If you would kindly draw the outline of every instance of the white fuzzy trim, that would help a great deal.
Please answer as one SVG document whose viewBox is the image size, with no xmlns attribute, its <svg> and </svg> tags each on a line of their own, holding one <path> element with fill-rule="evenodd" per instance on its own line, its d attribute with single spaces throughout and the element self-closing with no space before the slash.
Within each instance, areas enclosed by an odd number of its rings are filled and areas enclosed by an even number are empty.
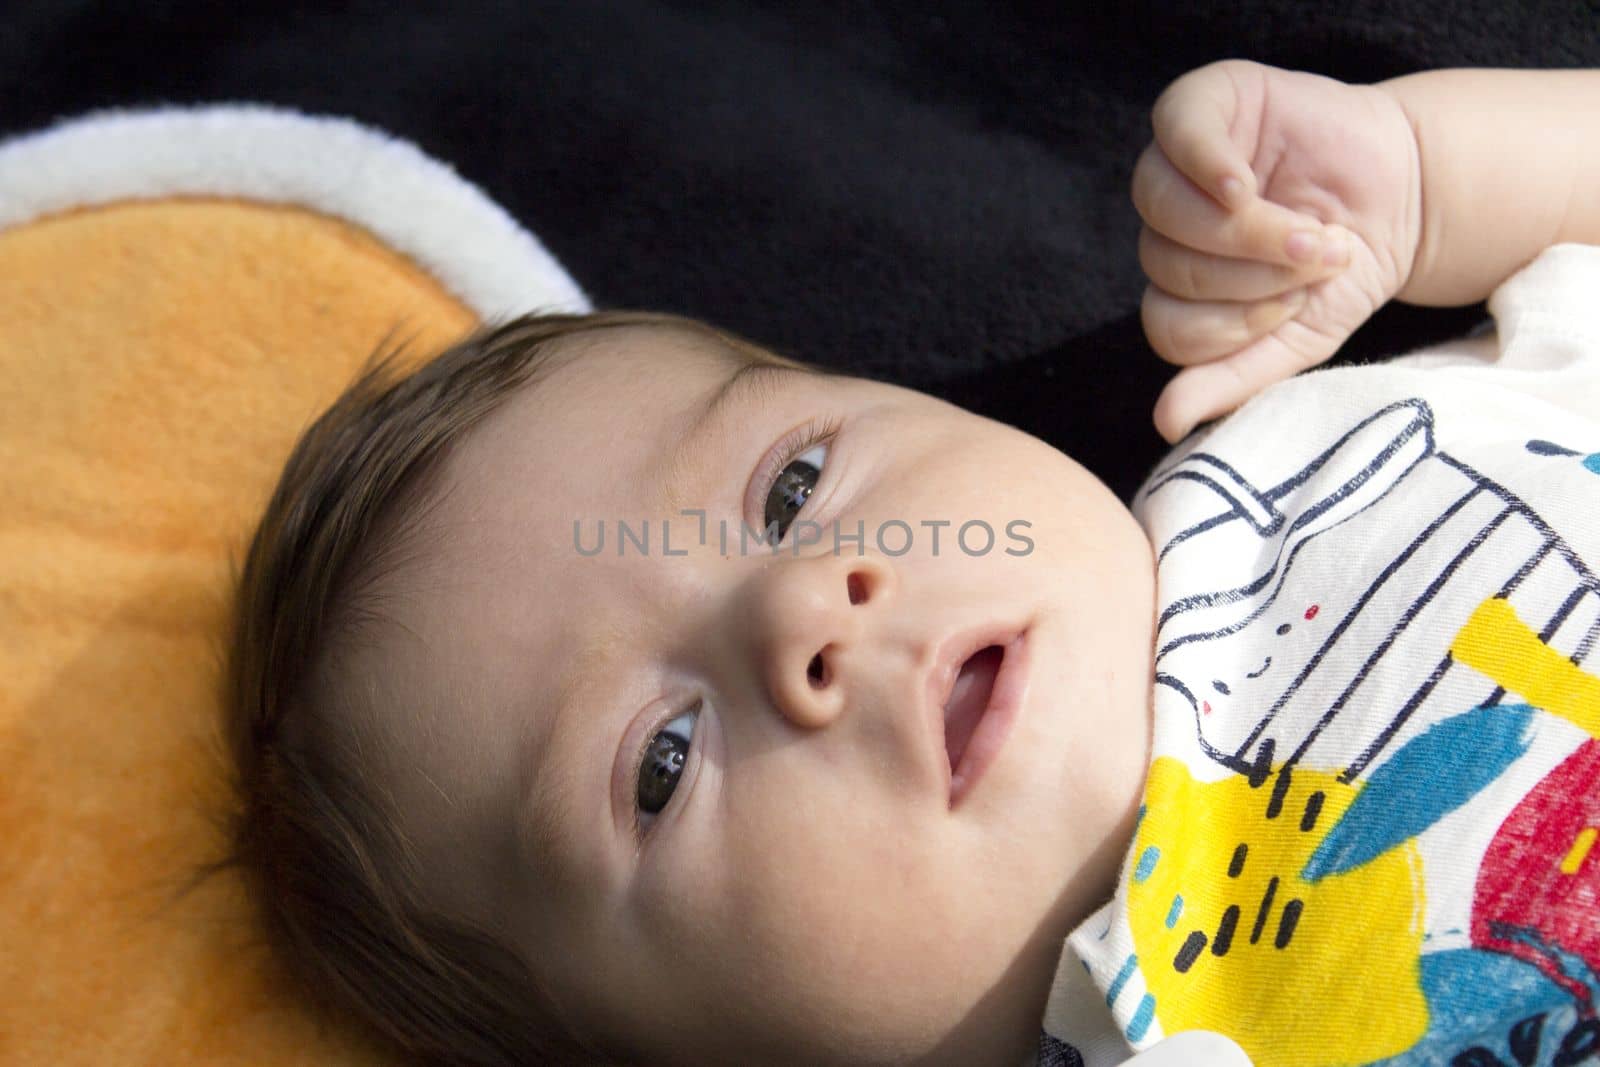
<svg viewBox="0 0 1600 1067">
<path fill-rule="evenodd" d="M 409 256 L 486 321 L 536 310 L 581 312 L 593 309 L 586 295 L 541 243 L 479 189 L 410 143 L 344 118 L 309 116 L 292 110 L 252 104 L 97 111 L 0 144 L 0 230 L 69 209 L 130 199 L 157 199 L 175 196 L 223 196 L 302 206 L 364 227 L 393 249 Z"/>
</svg>

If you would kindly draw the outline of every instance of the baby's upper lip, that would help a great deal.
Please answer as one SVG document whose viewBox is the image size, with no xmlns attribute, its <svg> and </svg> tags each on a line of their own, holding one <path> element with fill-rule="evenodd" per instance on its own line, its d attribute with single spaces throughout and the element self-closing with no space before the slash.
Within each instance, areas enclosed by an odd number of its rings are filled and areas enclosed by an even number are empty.
<svg viewBox="0 0 1600 1067">
<path fill-rule="evenodd" d="M 1006 645 L 1024 628 L 1022 623 L 991 621 L 976 626 L 955 631 L 947 635 L 934 646 L 929 667 L 926 672 L 927 713 L 931 716 L 931 734 L 934 760 L 943 782 L 942 799 L 948 800 L 952 773 L 945 738 L 945 706 L 951 696 L 962 665 L 976 652 L 991 645 Z"/>
</svg>

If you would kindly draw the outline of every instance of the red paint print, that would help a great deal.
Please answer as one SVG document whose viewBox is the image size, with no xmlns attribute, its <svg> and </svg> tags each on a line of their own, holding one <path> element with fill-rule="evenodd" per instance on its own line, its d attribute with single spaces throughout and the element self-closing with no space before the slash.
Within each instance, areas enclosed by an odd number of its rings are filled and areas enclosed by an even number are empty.
<svg viewBox="0 0 1600 1067">
<path fill-rule="evenodd" d="M 1307 620 L 1311 620 L 1316 617 L 1320 609 L 1319 605 L 1314 604 L 1305 611 L 1304 618 Z"/>
<path fill-rule="evenodd" d="M 1591 991 L 1562 957 L 1571 954 L 1592 969 L 1600 965 L 1600 927 L 1592 919 L 1600 902 L 1600 865 L 1588 860 L 1569 876 L 1560 869 L 1572 843 L 1584 827 L 1600 825 L 1600 742 L 1589 738 L 1526 794 L 1499 827 L 1487 849 L 1477 875 L 1470 933 L 1474 947 L 1507 953 L 1537 967 L 1584 1005 L 1591 1003 Z"/>
</svg>

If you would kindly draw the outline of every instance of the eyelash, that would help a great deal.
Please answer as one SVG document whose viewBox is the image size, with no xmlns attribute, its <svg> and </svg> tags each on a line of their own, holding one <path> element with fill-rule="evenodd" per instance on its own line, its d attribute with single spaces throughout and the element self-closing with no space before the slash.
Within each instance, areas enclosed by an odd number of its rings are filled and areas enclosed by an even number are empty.
<svg viewBox="0 0 1600 1067">
<path fill-rule="evenodd" d="M 665 727 L 675 719 L 691 712 L 697 713 L 690 733 L 689 752 L 694 752 L 697 738 L 701 731 L 699 714 L 703 712 L 705 702 L 698 697 L 686 704 L 667 711 L 648 728 L 634 757 L 632 771 L 627 783 L 633 791 L 633 800 L 631 807 L 633 829 L 637 839 L 645 836 L 649 831 L 643 827 L 637 800 L 638 780 L 644 761 L 648 755 L 650 743 Z M 667 805 L 654 818 L 658 820 L 671 807 L 676 803 L 678 794 L 675 789 Z"/>
<path fill-rule="evenodd" d="M 836 436 L 843 422 L 835 416 L 821 416 L 813 419 L 785 435 L 769 452 L 753 483 L 762 488 L 760 499 L 764 500 L 781 472 L 801 455 Z M 628 784 L 636 793 L 639 776 L 651 742 L 665 725 L 684 714 L 703 708 L 704 701 L 697 698 L 685 705 L 674 707 L 664 712 L 645 732 L 634 756 Z M 640 837 L 649 832 L 643 828 L 636 798 L 631 806 L 633 830 Z M 698 714 L 690 736 L 690 752 L 694 750 L 700 728 Z M 667 807 L 676 803 L 678 794 L 675 790 Z"/>
<path fill-rule="evenodd" d="M 758 502 L 764 502 L 781 472 L 799 457 L 816 446 L 832 439 L 840 428 L 842 420 L 831 415 L 815 418 L 791 431 L 772 448 L 753 482 L 759 489 Z M 765 528 L 764 513 L 757 511 L 758 531 Z"/>
</svg>

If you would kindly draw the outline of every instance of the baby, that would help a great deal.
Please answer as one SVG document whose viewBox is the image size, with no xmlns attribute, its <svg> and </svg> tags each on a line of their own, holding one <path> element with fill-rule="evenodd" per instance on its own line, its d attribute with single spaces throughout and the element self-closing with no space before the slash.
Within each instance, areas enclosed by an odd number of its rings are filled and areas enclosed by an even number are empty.
<svg viewBox="0 0 1600 1067">
<path fill-rule="evenodd" d="M 1494 372 L 1470 346 L 1397 383 L 1369 367 L 1322 371 L 1273 386 L 1225 422 L 1188 432 L 1329 355 L 1387 299 L 1453 305 L 1481 300 L 1537 256 L 1552 285 L 1600 265 L 1573 241 L 1600 241 L 1600 200 L 1580 196 L 1600 169 L 1589 72 L 1441 71 L 1363 86 L 1229 60 L 1179 78 L 1155 105 L 1155 139 L 1134 171 L 1151 346 L 1184 369 L 1157 404 L 1156 427 L 1181 448 L 1151 476 L 1130 510 L 1080 465 L 1031 436 L 910 389 L 818 370 L 685 318 L 638 313 L 529 317 L 482 331 L 402 379 L 377 360 L 298 444 L 248 553 L 228 678 L 242 799 L 235 846 L 283 955 L 312 987 L 434 1062 L 480 1064 L 1111 1064 L 1184 1028 L 1223 1031 L 1265 1063 L 1345 1062 L 1583 1048 L 1581 981 L 1571 960 L 1596 960 L 1592 923 L 1575 935 L 1554 889 L 1530 904 L 1554 948 L 1518 953 L 1501 912 L 1494 944 L 1471 940 L 1422 888 L 1429 828 L 1444 824 L 1465 890 L 1494 827 L 1463 860 L 1471 797 L 1511 807 L 1586 737 L 1584 653 L 1558 624 L 1533 636 L 1573 670 L 1540 659 L 1538 687 L 1496 657 L 1496 640 L 1528 640 L 1505 615 L 1448 617 L 1457 678 L 1503 678 L 1516 699 L 1473 697 L 1472 732 L 1417 750 L 1448 717 L 1440 702 L 1345 697 L 1350 651 L 1329 634 L 1359 618 L 1368 654 L 1439 572 L 1406 575 L 1408 600 L 1356 608 L 1395 553 L 1367 549 L 1440 518 L 1395 502 L 1423 470 L 1436 496 L 1453 476 L 1556 545 L 1572 627 L 1596 617 L 1582 596 L 1600 541 L 1572 491 L 1536 516 L 1457 457 L 1471 403 L 1429 407 L 1435 381 Z M 1503 402 L 1550 447 L 1523 451 L 1570 480 L 1600 446 L 1600 426 L 1560 407 L 1597 380 L 1593 347 Z M 1417 978 L 1423 933 L 1436 929 L 1504 965 Z M 1416 784 L 1490 737 L 1498 763 L 1430 795 Z M 1355 1010 L 1379 994 L 1401 1005 L 1401 1021 L 1367 1026 Z M 1431 984 L 1501 982 L 1463 1008 Z M 1392 656 L 1426 678 L 1440 658 L 1405 642 Z M 1550 1011 L 1545 1037 L 1512 1025 Z"/>
</svg>

